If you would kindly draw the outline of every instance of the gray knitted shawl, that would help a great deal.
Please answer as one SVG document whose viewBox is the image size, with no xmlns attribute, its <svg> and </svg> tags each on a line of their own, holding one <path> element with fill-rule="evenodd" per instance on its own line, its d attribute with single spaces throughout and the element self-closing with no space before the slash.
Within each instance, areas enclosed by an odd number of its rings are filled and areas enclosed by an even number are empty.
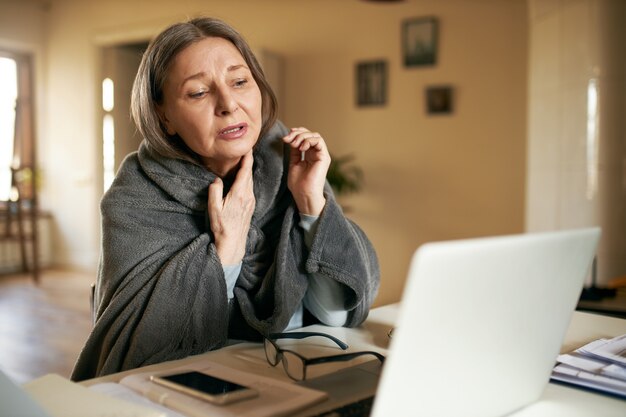
<svg viewBox="0 0 626 417">
<path fill-rule="evenodd" d="M 144 144 L 124 161 L 111 187 L 102 200 L 102 251 L 96 293 L 96 323 L 76 363 L 71 379 L 81 380 L 200 353 L 222 347 L 230 339 L 253 339 L 269 332 L 282 331 L 303 299 L 311 273 L 323 274 L 345 285 L 345 305 L 349 312 L 347 326 L 357 326 L 365 319 L 379 286 L 379 268 L 373 247 L 362 231 L 344 216 L 327 184 L 325 191 L 327 203 L 321 215 L 310 252 L 305 247 L 297 209 L 286 184 L 289 151 L 279 139 L 288 131 L 278 123 L 260 140 L 255 149 L 253 173 L 256 204 L 247 241 L 246 252 L 231 303 L 227 298 L 223 269 L 216 252 L 206 213 L 207 188 L 216 176 L 201 166 L 180 160 L 164 158 L 151 152 Z"/>
</svg>

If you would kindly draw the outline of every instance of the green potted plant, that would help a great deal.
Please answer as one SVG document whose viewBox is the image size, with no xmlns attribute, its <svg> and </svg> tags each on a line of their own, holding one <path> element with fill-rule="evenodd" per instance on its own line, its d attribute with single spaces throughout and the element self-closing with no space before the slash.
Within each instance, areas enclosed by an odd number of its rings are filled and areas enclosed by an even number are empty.
<svg viewBox="0 0 626 417">
<path fill-rule="evenodd" d="M 327 179 L 333 190 L 337 196 L 341 196 L 360 191 L 363 183 L 363 172 L 361 168 L 353 164 L 354 159 L 354 155 L 347 155 L 336 157 L 331 155 L 331 163 L 327 175 Z"/>
</svg>

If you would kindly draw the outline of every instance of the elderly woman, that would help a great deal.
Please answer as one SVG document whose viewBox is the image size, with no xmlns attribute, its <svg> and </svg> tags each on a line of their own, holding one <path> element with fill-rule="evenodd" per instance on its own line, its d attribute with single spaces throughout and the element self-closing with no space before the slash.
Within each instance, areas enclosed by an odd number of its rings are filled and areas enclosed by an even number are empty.
<svg viewBox="0 0 626 417">
<path fill-rule="evenodd" d="M 317 322 L 333 326 L 358 326 L 366 317 L 379 287 L 379 269 L 374 249 L 363 232 L 343 215 L 325 178 L 331 160 L 323 137 L 302 127 L 287 129 L 275 119 L 276 99 L 255 57 L 242 37 L 224 22 L 209 18 L 199 18 L 173 25 L 157 36 L 146 50 L 134 84 L 132 99 L 133 118 L 144 140 L 138 152 L 128 155 L 101 204 L 103 237 L 101 260 L 95 298 L 96 322 L 76 365 L 71 379 L 80 380 L 217 349 L 234 339 L 260 340 L 260 336 Z"/>
</svg>

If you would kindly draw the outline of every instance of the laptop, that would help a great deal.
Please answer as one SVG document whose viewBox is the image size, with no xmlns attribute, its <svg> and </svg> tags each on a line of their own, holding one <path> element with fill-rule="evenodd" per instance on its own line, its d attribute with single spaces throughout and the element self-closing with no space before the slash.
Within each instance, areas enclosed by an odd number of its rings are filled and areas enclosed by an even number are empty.
<svg viewBox="0 0 626 417">
<path fill-rule="evenodd" d="M 373 402 L 370 416 L 491 417 L 507 415 L 539 399 L 548 381 L 597 247 L 600 234 L 600 228 L 585 229 L 482 238 L 424 244 L 416 251 L 411 262 L 396 325 L 380 378 L 374 368 L 365 370 L 359 366 L 311 381 L 304 381 L 307 386 L 328 390 L 334 411 L 317 409 L 314 415 L 345 416 L 341 410 L 352 408 L 346 404 L 347 396 L 364 404 Z M 363 391 L 360 399 L 355 389 Z"/>
<path fill-rule="evenodd" d="M 0 417 L 51 417 L 33 398 L 14 382 L 0 369 Z"/>
</svg>

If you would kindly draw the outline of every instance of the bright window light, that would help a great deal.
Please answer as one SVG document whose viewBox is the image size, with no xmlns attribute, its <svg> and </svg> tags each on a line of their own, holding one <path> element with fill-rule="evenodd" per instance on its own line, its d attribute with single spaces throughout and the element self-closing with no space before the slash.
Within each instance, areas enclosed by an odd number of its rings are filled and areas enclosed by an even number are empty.
<svg viewBox="0 0 626 417">
<path fill-rule="evenodd" d="M 109 78 L 105 78 L 102 83 L 102 103 L 103 109 L 107 112 L 113 111 L 114 106 L 114 85 L 113 81 Z"/>
<path fill-rule="evenodd" d="M 598 87 L 596 79 L 590 79 L 588 83 L 587 96 L 587 128 L 586 149 L 587 183 L 586 196 L 588 200 L 592 200 L 597 193 L 598 185 L 598 164 L 599 142 L 599 122 L 598 99 Z"/>
<path fill-rule="evenodd" d="M 104 191 L 108 190 L 113 181 L 115 174 L 114 170 L 115 158 L 114 120 L 112 115 L 106 114 L 103 118 L 103 157 L 104 179 Z"/>
<path fill-rule="evenodd" d="M 16 61 L 8 58 L 0 57 L 0 201 L 6 201 L 10 198 L 11 190 L 11 173 L 10 168 L 13 161 L 14 129 L 15 119 L 15 110 L 17 95 L 17 68 Z"/>
</svg>

